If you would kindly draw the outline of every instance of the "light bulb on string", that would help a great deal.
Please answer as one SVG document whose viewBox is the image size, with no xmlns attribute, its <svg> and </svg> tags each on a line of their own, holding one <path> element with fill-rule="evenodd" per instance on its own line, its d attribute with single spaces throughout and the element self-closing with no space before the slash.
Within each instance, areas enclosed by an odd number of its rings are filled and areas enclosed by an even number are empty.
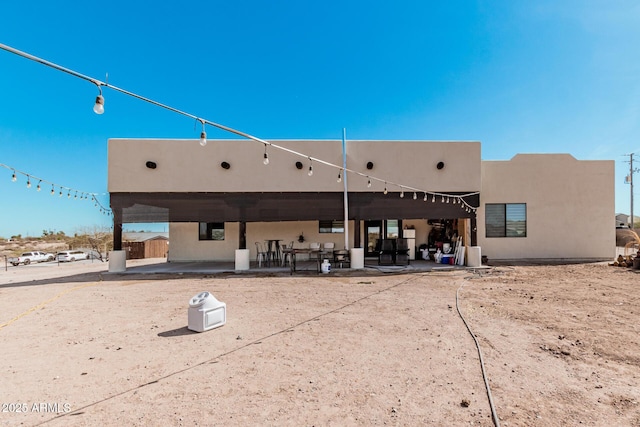
<svg viewBox="0 0 640 427">
<path fill-rule="evenodd" d="M 266 143 L 264 147 L 265 149 L 263 159 L 263 163 L 264 165 L 268 165 L 269 163 L 269 159 L 267 151 L 267 145 Z"/>
<path fill-rule="evenodd" d="M 76 190 L 74 197 L 74 199 L 77 199 L 78 197 L 77 191 Z"/>
<path fill-rule="evenodd" d="M 52 184 L 52 188 L 50 194 L 53 196 L 55 193 L 54 187 Z"/>
<path fill-rule="evenodd" d="M 400 196 L 400 198 L 404 198 L 404 191 L 405 190 L 401 189 Z"/>
<path fill-rule="evenodd" d="M 337 182 L 339 183 L 342 182 L 341 170 L 338 174 Z"/>
<path fill-rule="evenodd" d="M 367 185 L 368 189 L 369 187 L 370 189 L 372 184 L 370 179 L 368 179 Z"/>
<path fill-rule="evenodd" d="M 449 203 L 450 201 L 449 196 L 447 196 L 446 201 L 446 203 Z"/>
<path fill-rule="evenodd" d="M 435 201 L 435 194 L 432 195 L 432 200 L 431 200 L 433 204 Z"/>
<path fill-rule="evenodd" d="M 415 191 L 413 194 L 413 200 L 416 200 L 417 199 L 417 195 Z"/>
<path fill-rule="evenodd" d="M 441 202 L 442 203 L 444 203 L 445 199 L 444 200 L 444 195 L 442 195 Z"/>
<path fill-rule="evenodd" d="M 40 192 L 41 190 L 41 184 L 42 180 L 40 180 L 37 186 L 37 191 Z"/>
<path fill-rule="evenodd" d="M 426 202 L 427 200 L 427 194 L 425 191 L 423 201 Z"/>
<path fill-rule="evenodd" d="M 17 180 L 17 178 L 15 170 L 14 169 L 12 176 L 11 180 L 13 181 L 11 182 L 16 182 Z"/>
<path fill-rule="evenodd" d="M 201 122 L 202 126 L 202 130 L 200 134 L 200 138 L 199 142 L 202 147 L 203 145 L 203 147 L 207 145 L 207 135 L 205 129 L 205 124 L 204 120 L 200 119 L 197 119 Z"/>
<path fill-rule="evenodd" d="M 27 188 L 31 188 L 31 183 L 29 175 L 27 175 L 27 185 L 26 183 Z"/>
<path fill-rule="evenodd" d="M 69 190 L 67 195 L 68 199 L 70 199 L 71 195 L 70 197 L 70 192 Z"/>
<path fill-rule="evenodd" d="M 96 114 L 100 115 L 104 113 L 104 98 L 102 95 L 101 85 L 97 85 L 100 92 L 98 96 L 97 95 L 93 109 L 93 110 Z"/>
<path fill-rule="evenodd" d="M 312 176 L 313 174 L 313 167 L 311 158 L 309 158 L 310 162 L 310 164 L 308 172 L 308 176 Z"/>
<path fill-rule="evenodd" d="M 62 187 L 61 186 L 59 193 L 59 197 L 62 197 L 63 193 L 62 191 Z"/>
<path fill-rule="evenodd" d="M 387 185 L 385 181 L 385 184 L 383 192 L 384 195 L 388 194 Z"/>
</svg>

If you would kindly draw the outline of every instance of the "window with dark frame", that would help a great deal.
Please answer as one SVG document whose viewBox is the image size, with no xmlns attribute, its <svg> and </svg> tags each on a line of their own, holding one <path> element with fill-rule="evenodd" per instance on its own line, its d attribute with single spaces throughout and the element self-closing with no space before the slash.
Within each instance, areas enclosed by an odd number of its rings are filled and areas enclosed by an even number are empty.
<svg viewBox="0 0 640 427">
<path fill-rule="evenodd" d="M 485 204 L 485 229 L 486 237 L 526 237 L 526 226 L 527 220 L 526 207 L 526 203 L 514 203 L 510 204 Z"/>
<path fill-rule="evenodd" d="M 344 233 L 344 221 L 330 220 L 319 221 L 319 233 Z"/>
<path fill-rule="evenodd" d="M 200 222 L 199 225 L 199 240 L 210 240 L 221 241 L 225 239 L 224 222 Z"/>
</svg>

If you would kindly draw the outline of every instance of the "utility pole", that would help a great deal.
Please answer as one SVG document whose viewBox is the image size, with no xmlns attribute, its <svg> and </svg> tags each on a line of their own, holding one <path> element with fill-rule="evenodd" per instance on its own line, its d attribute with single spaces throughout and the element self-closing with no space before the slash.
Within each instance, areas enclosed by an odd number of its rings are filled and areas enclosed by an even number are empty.
<svg viewBox="0 0 640 427">
<path fill-rule="evenodd" d="M 640 169 L 634 169 L 633 164 L 633 160 L 634 152 L 629 154 L 630 159 L 629 164 L 630 162 L 630 171 L 628 175 L 625 180 L 626 183 L 630 184 L 630 209 L 629 228 L 633 230 L 634 228 L 634 211 L 633 188 L 633 176 L 634 172 L 638 172 Z"/>
</svg>

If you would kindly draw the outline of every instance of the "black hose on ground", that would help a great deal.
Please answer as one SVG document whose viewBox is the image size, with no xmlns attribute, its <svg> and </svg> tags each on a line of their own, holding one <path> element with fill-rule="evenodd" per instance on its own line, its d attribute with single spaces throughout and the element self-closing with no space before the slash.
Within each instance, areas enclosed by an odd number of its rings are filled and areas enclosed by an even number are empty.
<svg viewBox="0 0 640 427">
<path fill-rule="evenodd" d="M 480 365 L 484 381 L 489 403 L 493 422 L 496 427 L 500 427 L 498 416 L 494 405 L 492 396 L 485 368 L 484 363 L 482 352 L 479 343 L 474 334 L 471 330 L 460 309 L 459 304 L 459 291 L 463 288 L 464 284 L 456 291 L 456 307 L 459 315 L 465 325 L 467 329 L 474 341 L 479 355 Z"/>
</svg>

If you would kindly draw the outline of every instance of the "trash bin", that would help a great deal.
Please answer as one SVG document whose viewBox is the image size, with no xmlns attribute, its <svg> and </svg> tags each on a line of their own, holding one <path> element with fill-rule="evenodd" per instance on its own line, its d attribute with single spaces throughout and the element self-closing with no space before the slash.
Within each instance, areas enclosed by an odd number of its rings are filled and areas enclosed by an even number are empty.
<svg viewBox="0 0 640 427">
<path fill-rule="evenodd" d="M 213 295 L 206 291 L 198 294 L 190 299 L 188 313 L 188 329 L 198 332 L 206 331 L 226 324 L 226 304 L 217 300 Z"/>
</svg>

